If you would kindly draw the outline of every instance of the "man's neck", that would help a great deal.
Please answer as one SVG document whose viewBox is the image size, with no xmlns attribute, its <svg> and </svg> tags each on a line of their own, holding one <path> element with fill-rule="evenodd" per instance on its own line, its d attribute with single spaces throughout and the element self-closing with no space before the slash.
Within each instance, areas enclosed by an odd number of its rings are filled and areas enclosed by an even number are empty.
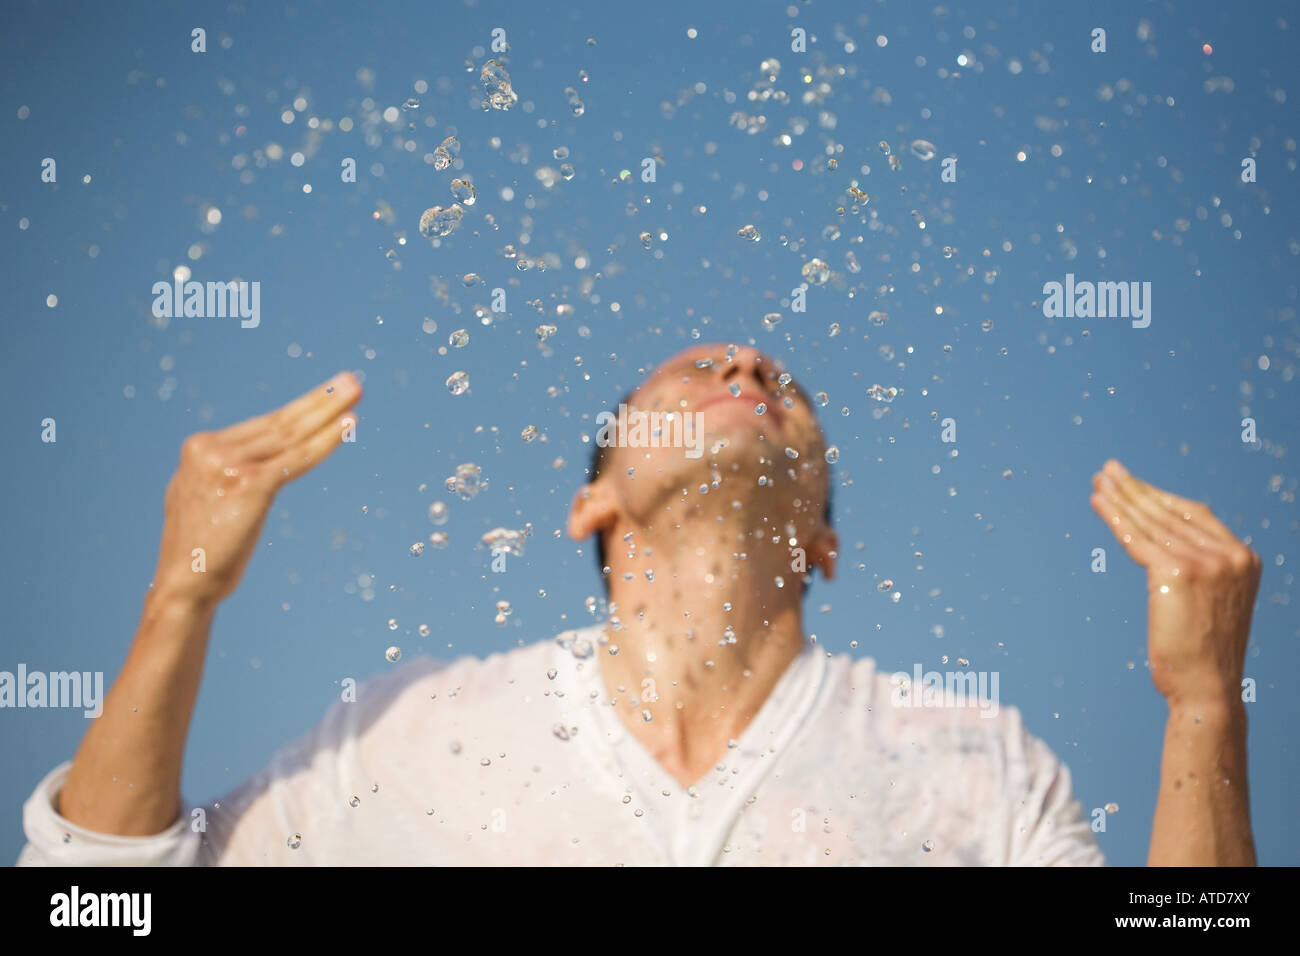
<svg viewBox="0 0 1300 956">
<path fill-rule="evenodd" d="M 694 784 L 727 755 L 729 742 L 740 737 L 804 646 L 800 609 L 801 584 L 781 553 L 754 541 L 749 548 L 705 548 L 681 534 L 666 547 L 642 543 L 630 560 L 625 549 L 611 561 L 611 620 L 605 629 L 609 644 L 598 652 L 605 685 L 623 723 L 665 769 L 684 785 Z"/>
</svg>

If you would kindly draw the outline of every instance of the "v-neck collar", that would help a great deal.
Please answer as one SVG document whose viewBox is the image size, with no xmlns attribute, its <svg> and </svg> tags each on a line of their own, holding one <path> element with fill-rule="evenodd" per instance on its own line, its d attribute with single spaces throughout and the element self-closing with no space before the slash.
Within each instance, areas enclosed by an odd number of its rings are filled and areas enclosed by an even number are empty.
<svg viewBox="0 0 1300 956">
<path fill-rule="evenodd" d="M 776 758 L 802 727 L 824 688 L 827 666 L 825 651 L 808 642 L 789 664 L 748 725 L 715 767 L 688 787 L 680 783 L 625 726 L 610 701 L 596 655 L 577 661 L 566 647 L 556 644 L 557 671 L 573 675 L 568 691 L 580 699 L 570 703 L 590 706 L 574 707 L 574 715 L 589 715 L 587 733 L 579 734 L 579 744 L 606 771 L 623 778 L 623 788 L 638 805 L 628 811 L 643 810 L 666 856 L 677 865 L 708 865 L 715 860 L 743 805 L 772 767 Z M 576 640 L 585 638 L 597 653 L 602 626 L 593 626 L 561 636 Z"/>
</svg>

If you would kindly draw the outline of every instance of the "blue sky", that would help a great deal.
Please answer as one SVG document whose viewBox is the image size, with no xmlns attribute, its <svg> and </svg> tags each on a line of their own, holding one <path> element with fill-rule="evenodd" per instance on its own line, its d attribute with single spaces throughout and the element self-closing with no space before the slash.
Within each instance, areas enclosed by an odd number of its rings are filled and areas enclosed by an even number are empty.
<svg viewBox="0 0 1300 956">
<path fill-rule="evenodd" d="M 8 305 L 3 353 L 5 535 L 0 670 L 102 670 L 110 680 L 126 653 L 156 558 L 163 494 L 183 437 L 277 407 L 343 367 L 365 376 L 358 440 L 278 498 L 241 588 L 219 611 L 187 755 L 183 791 L 194 802 L 218 797 L 321 717 L 343 681 L 393 669 L 383 652 L 484 655 L 593 621 L 583 600 L 601 591 L 590 550 L 555 534 L 584 475 L 597 414 L 637 384 L 647 368 L 696 341 L 750 342 L 780 358 L 810 390 L 828 393 L 822 422 L 839 451 L 835 489 L 842 575 L 811 590 L 805 624 L 825 647 L 905 670 L 959 657 L 1001 674 L 1001 694 L 1070 766 L 1084 808 L 1119 804 L 1099 842 L 1113 865 L 1145 861 L 1166 711 L 1145 670 L 1145 579 L 1088 507 L 1090 476 L 1112 455 L 1151 482 L 1206 502 L 1265 562 L 1246 669 L 1259 688 L 1249 708 L 1252 812 L 1261 863 L 1300 861 L 1293 727 L 1300 709 L 1284 682 L 1300 665 L 1295 614 L 1297 385 L 1296 19 L 1283 3 L 1149 5 L 814 3 L 488 4 L 11 5 L 0 48 L 3 75 L 0 288 Z M 22 842 L 19 808 L 40 776 L 71 755 L 86 725 L 79 711 L 1 711 L 0 858 L 14 859 Z M 151 317 L 151 287 L 181 266 L 195 279 L 260 281 L 261 321 Z M 1069 273 L 1082 280 L 1151 282 L 1152 322 L 1044 317 L 1042 286 Z M 417 229 L 423 210 L 451 203 L 451 178 L 472 180 L 478 193 L 457 231 L 435 248 Z M 510 111 L 480 109 L 479 75 L 499 26 L 518 102 Z M 480 535 L 529 523 L 525 555 L 493 575 Z M 465 461 L 479 464 L 489 486 L 468 503 L 445 494 L 443 480 Z M 789 296 L 814 256 L 833 273 L 795 314 Z M 426 509 L 447 501 L 449 547 L 408 554 L 434 530 Z M 439 172 L 425 158 L 450 135 L 462 144 L 454 168 Z M 751 99 L 767 58 L 779 61 L 778 97 Z M 957 457 L 938 437 L 944 417 L 958 421 Z M 470 393 L 454 397 L 443 383 L 456 370 L 469 374 Z M 507 312 L 480 317 L 496 287 L 507 290 Z M 902 389 L 887 406 L 867 396 L 875 384 Z M 1096 546 L 1108 549 L 1107 574 L 1088 570 Z M 1256 419 L 1259 444 L 1242 444 L 1244 416 Z M 791 28 L 807 30 L 807 53 L 791 52 Z M 657 156 L 655 183 L 640 181 L 643 157 Z M 40 442 L 42 419 L 56 419 L 57 443 Z M 514 606 L 506 627 L 492 623 L 500 599 Z M 206 29 L 207 52 L 191 52 L 192 28 Z M 356 159 L 357 182 L 341 182 L 340 162 Z M 1091 52 L 1093 28 L 1107 29 L 1107 51 Z M 56 159 L 57 182 L 41 182 L 43 158 Z M 1257 182 L 1241 181 L 1244 157 L 1256 159 Z M 957 182 L 940 181 L 946 157 L 956 158 Z M 544 351 L 534 330 L 557 326 Z M 506 245 L 535 265 L 520 272 Z M 852 210 L 850 185 L 871 197 Z"/>
</svg>

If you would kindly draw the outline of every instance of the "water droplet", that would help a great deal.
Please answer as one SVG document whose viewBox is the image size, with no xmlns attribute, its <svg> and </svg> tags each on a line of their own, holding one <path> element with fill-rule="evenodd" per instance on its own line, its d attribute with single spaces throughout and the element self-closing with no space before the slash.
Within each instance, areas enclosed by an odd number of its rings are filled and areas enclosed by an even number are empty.
<svg viewBox="0 0 1300 956">
<path fill-rule="evenodd" d="M 891 403 L 901 391 L 897 387 L 874 384 L 867 391 L 868 397 L 880 403 Z"/>
<path fill-rule="evenodd" d="M 522 440 L 526 442 L 532 442 L 539 436 L 539 429 L 534 425 L 528 425 L 522 430 L 521 435 Z"/>
<path fill-rule="evenodd" d="M 455 371 L 444 383 L 453 396 L 458 396 L 468 393 L 470 386 L 470 382 L 468 373 L 461 371 Z"/>
<path fill-rule="evenodd" d="M 480 760 L 480 766 L 486 767 L 490 765 L 491 761 L 489 757 L 485 757 Z"/>
<path fill-rule="evenodd" d="M 585 106 L 574 87 L 566 87 L 565 92 L 571 111 L 574 116 L 581 116 L 585 111 Z"/>
<path fill-rule="evenodd" d="M 819 392 L 813 397 L 819 407 L 824 407 L 828 404 L 829 400 L 828 394 L 824 392 Z"/>
<path fill-rule="evenodd" d="M 394 645 L 388 648 L 384 654 L 389 662 L 396 662 L 400 660 L 402 653 L 400 647 Z"/>
<path fill-rule="evenodd" d="M 430 636 L 431 631 L 427 624 L 421 624 L 418 628 L 418 632 L 421 637 L 426 637 Z"/>
<path fill-rule="evenodd" d="M 480 70 L 480 82 L 486 95 L 486 107 L 504 111 L 512 108 L 518 100 L 518 95 L 513 91 L 510 75 L 497 59 L 489 59 Z"/>
<path fill-rule="evenodd" d="M 1114 814 L 1119 811 L 1119 807 L 1117 803 L 1113 802 L 1108 802 L 1104 807 L 1105 812 L 1108 814 Z"/>
<path fill-rule="evenodd" d="M 653 237 L 651 233 L 647 231 L 642 231 L 639 236 L 640 241 L 644 248 L 649 249 L 652 247 L 653 241 Z"/>
<path fill-rule="evenodd" d="M 458 228 L 462 219 L 464 210 L 459 204 L 454 203 L 449 207 L 433 206 L 425 210 L 419 221 L 419 230 L 421 235 L 430 240 L 437 238 L 448 236 Z"/>
<path fill-rule="evenodd" d="M 556 723 L 552 728 L 552 732 L 554 736 L 561 740 L 566 741 L 570 739 L 570 735 L 568 730 L 562 723 Z"/>
<path fill-rule="evenodd" d="M 643 709 L 641 712 L 642 719 L 646 722 L 651 722 L 653 718 L 651 711 L 647 709 Z"/>
<path fill-rule="evenodd" d="M 470 206 L 474 204 L 476 200 L 476 190 L 473 184 L 463 179 L 453 179 L 450 187 L 453 198 L 465 206 Z"/>
<path fill-rule="evenodd" d="M 360 798 L 354 794 L 349 800 L 349 805 L 353 808 L 358 807 L 360 803 Z"/>
<path fill-rule="evenodd" d="M 934 144 L 924 139 L 916 139 L 911 143 L 910 148 L 911 153 L 919 159 L 923 161 L 928 161 L 934 158 L 936 151 Z"/>
<path fill-rule="evenodd" d="M 402 105 L 402 111 L 413 111 L 419 109 L 421 104 L 419 98 L 411 97 L 405 100 Z"/>
<path fill-rule="evenodd" d="M 767 405 L 763 402 L 759 402 L 755 407 L 755 413 L 759 415 L 763 415 L 767 409 Z"/>
<path fill-rule="evenodd" d="M 528 534 L 527 530 L 517 530 L 497 527 L 482 535 L 481 543 L 495 555 L 501 553 L 516 557 L 524 555 L 525 539 Z M 498 602 L 499 610 L 504 602 Z"/>
<path fill-rule="evenodd" d="M 826 262 L 818 258 L 813 258 L 802 267 L 801 272 L 804 279 L 814 285 L 822 285 L 830 278 L 830 268 Z"/>
<path fill-rule="evenodd" d="M 891 590 L 894 586 L 894 582 L 890 579 L 886 578 L 877 585 L 877 590 L 882 593 Z"/>
<path fill-rule="evenodd" d="M 747 224 L 737 231 L 737 236 L 744 240 L 752 242 L 757 242 L 761 240 L 761 232 L 752 224 Z"/>
<path fill-rule="evenodd" d="M 558 161 L 562 161 L 568 159 L 570 154 L 569 149 L 565 146 L 558 146 L 553 149 L 553 157 Z"/>
<path fill-rule="evenodd" d="M 423 553 L 425 546 L 423 542 L 416 542 L 410 546 L 409 554 L 414 557 L 418 557 Z"/>
<path fill-rule="evenodd" d="M 438 500 L 430 504 L 428 511 L 428 516 L 431 522 L 439 526 L 446 523 L 449 515 L 447 506 L 445 502 Z"/>
<path fill-rule="evenodd" d="M 465 329 L 458 329 L 450 334 L 449 339 L 449 345 L 458 348 L 463 348 L 469 344 L 470 338 L 468 331 Z"/>
<path fill-rule="evenodd" d="M 891 154 L 891 150 L 890 146 L 887 141 L 883 140 L 879 142 L 879 148 L 881 153 L 887 156 Z"/>
<path fill-rule="evenodd" d="M 986 319 L 981 322 L 981 331 L 986 332 L 991 331 L 994 326 L 994 320 L 990 319 Z"/>
<path fill-rule="evenodd" d="M 301 833 L 295 833 L 287 839 L 287 846 L 291 849 L 297 849 L 301 846 L 302 838 Z"/>
<path fill-rule="evenodd" d="M 882 327 L 888 322 L 889 316 L 887 312 L 872 310 L 868 316 L 868 320 L 873 326 Z"/>
<path fill-rule="evenodd" d="M 933 843 L 931 840 L 927 840 L 922 843 L 922 848 L 924 852 L 928 853 L 933 851 Z"/>
<path fill-rule="evenodd" d="M 762 322 L 763 326 L 766 331 L 772 331 L 781 321 L 782 317 L 780 313 L 772 312 L 764 315 Z"/>
<path fill-rule="evenodd" d="M 797 459 L 799 456 L 799 452 L 795 449 L 790 447 L 786 447 L 785 450 L 786 457 L 792 459 Z"/>
<path fill-rule="evenodd" d="M 387 621 L 389 630 L 396 630 L 399 625 L 397 619 L 391 618 Z"/>
<path fill-rule="evenodd" d="M 838 460 L 840 453 L 838 447 L 833 445 L 828 447 L 825 453 L 825 460 L 829 463 L 834 463 Z"/>
<path fill-rule="evenodd" d="M 445 479 L 445 486 L 449 492 L 455 493 L 463 500 L 471 500 L 483 489 L 487 487 L 488 481 L 482 477 L 481 468 L 474 463 L 465 463 L 457 466 L 455 474 Z"/>
</svg>

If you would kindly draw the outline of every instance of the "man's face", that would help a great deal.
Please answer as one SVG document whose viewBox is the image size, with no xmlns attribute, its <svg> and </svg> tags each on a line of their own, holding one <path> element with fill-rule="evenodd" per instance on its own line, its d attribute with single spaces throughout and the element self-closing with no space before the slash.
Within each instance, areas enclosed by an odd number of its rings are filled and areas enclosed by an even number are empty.
<svg viewBox="0 0 1300 956">
<path fill-rule="evenodd" d="M 630 515 L 639 515 L 662 505 L 664 497 L 697 496 L 703 484 L 717 507 L 734 507 L 734 501 L 770 508 L 770 521 L 793 522 L 801 534 L 808 533 L 804 518 L 822 516 L 827 494 L 827 470 L 824 439 L 809 397 L 774 360 L 752 348 L 715 344 L 689 348 L 661 364 L 632 396 L 628 406 L 642 413 L 671 412 L 684 417 L 687 426 L 699 426 L 695 444 L 704 454 L 690 457 L 684 447 L 639 447 L 630 435 L 618 435 L 618 446 L 609 449 L 605 478 L 622 478 L 620 496 Z"/>
</svg>

